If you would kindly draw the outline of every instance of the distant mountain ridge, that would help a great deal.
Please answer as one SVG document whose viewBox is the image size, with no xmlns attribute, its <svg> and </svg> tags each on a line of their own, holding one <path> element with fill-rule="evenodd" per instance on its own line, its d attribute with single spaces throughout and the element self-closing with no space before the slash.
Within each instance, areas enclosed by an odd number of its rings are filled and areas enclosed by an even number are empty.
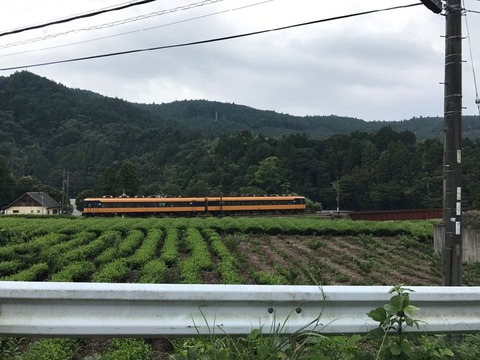
<svg viewBox="0 0 480 360">
<path fill-rule="evenodd" d="M 160 116 L 179 123 L 186 127 L 200 131 L 208 135 L 213 135 L 217 136 L 226 133 L 232 133 L 242 131 L 249 131 L 255 134 L 260 134 L 270 137 L 278 137 L 295 133 L 304 133 L 315 138 L 324 138 L 333 135 L 350 133 L 356 131 L 364 131 L 373 132 L 386 125 L 380 125 L 353 118 L 332 115 L 328 116 L 309 116 L 303 117 L 263 110 L 258 110 L 247 106 L 203 100 L 185 100 L 157 105 L 140 105 L 141 108 L 149 111 L 156 116 Z"/>
<path fill-rule="evenodd" d="M 334 115 L 320 116 L 296 116 L 264 110 L 259 110 L 243 105 L 234 104 L 203 100 L 184 100 L 161 104 L 136 104 L 142 109 L 149 111 L 152 115 L 164 118 L 182 125 L 190 129 L 209 135 L 218 136 L 222 134 L 243 131 L 249 131 L 253 133 L 276 138 L 294 133 L 303 133 L 313 138 L 325 138 L 338 134 L 349 134 L 353 132 L 364 132 L 373 133 L 386 126 L 390 126 L 394 130 L 398 132 L 408 130 L 414 132 L 418 140 L 430 138 L 442 139 L 444 123 L 443 117 L 415 117 L 409 120 L 397 121 L 367 121 L 355 118 Z M 480 122 L 478 116 L 463 116 L 463 136 L 473 139 L 480 137 Z"/>
<path fill-rule="evenodd" d="M 375 132 L 385 126 L 391 126 L 394 131 L 413 131 L 419 141 L 428 138 L 442 138 L 443 118 L 437 117 L 423 117 L 400 121 L 378 121 L 368 122 L 360 119 L 333 115 L 321 116 L 307 116 L 303 117 L 263 110 L 258 110 L 248 106 L 204 100 L 185 100 L 159 104 L 139 104 L 105 96 L 86 90 L 73 89 L 23 70 L 8 77 L 0 77 L 0 111 L 19 111 L 21 97 L 38 98 L 44 92 L 57 95 L 42 98 L 43 108 L 52 107 L 58 112 L 50 114 L 52 121 L 59 125 L 71 118 L 77 118 L 88 113 L 91 121 L 115 123 L 141 123 L 145 126 L 169 125 L 183 129 L 187 129 L 205 136 L 216 136 L 244 131 L 276 138 L 294 133 L 301 133 L 313 138 L 325 138 L 337 134 L 349 134 L 353 132 Z M 476 116 L 463 116 L 463 133 L 465 137 L 476 138 L 480 136 L 480 122 Z M 95 115 L 96 119 L 92 119 L 92 109 L 100 109 Z M 64 107 L 60 108 L 59 97 L 69 101 L 62 100 Z M 23 112 L 29 109 L 20 109 Z"/>
</svg>

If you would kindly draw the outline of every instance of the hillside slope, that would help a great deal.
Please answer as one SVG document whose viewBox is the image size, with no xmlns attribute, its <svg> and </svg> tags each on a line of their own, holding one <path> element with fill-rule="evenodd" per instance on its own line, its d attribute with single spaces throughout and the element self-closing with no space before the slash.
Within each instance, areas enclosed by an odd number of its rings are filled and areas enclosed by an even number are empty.
<svg viewBox="0 0 480 360">
<path fill-rule="evenodd" d="M 166 194 L 174 196 L 190 196 L 297 193 L 322 203 L 326 209 L 336 208 L 338 199 L 342 208 L 353 210 L 429 208 L 441 206 L 442 170 L 441 119 L 429 118 L 397 122 L 367 122 L 357 119 L 328 116 L 296 117 L 271 111 L 261 111 L 246 106 L 201 100 L 176 102 L 158 105 L 135 104 L 119 99 L 110 98 L 88 91 L 69 88 L 28 72 L 24 71 L 0 79 L 0 206 L 7 205 L 26 191 L 51 191 L 42 186 L 46 184 L 61 190 L 65 172 L 69 172 L 69 196 L 74 197 L 85 191 L 90 195 L 139 195 Z M 480 143 L 464 140 L 464 206 L 471 207 L 480 202 L 480 186 L 478 182 Z M 478 133 L 480 125 L 466 118 L 464 129 L 469 134 Z M 335 191 L 332 182 L 340 186 L 340 194 Z M 435 137 L 426 140 L 422 136 Z"/>
</svg>

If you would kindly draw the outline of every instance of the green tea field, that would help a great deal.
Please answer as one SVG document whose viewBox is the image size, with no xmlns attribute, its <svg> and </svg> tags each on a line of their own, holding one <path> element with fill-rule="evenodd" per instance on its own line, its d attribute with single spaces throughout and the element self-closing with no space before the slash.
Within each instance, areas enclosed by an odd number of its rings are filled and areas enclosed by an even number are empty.
<svg viewBox="0 0 480 360">
<path fill-rule="evenodd" d="M 144 283 L 159 283 L 340 285 L 442 285 L 440 256 L 433 251 L 433 224 L 426 221 L 372 222 L 344 220 L 329 220 L 310 217 L 258 218 L 222 218 L 156 219 L 108 218 L 104 219 L 64 218 L 30 218 L 0 217 L 0 278 L 4 281 L 113 282 Z M 82 340 L 60 339 L 64 359 L 106 359 L 119 345 L 113 340 Z M 150 358 L 165 359 L 172 350 L 167 340 L 160 339 L 146 341 Z M 26 358 L 45 342 L 51 346 L 52 340 L 33 342 L 24 340 L 17 344 L 19 353 Z M 480 285 L 480 272 L 474 266 L 465 268 L 466 285 Z M 140 340 L 131 340 L 130 348 Z"/>
</svg>

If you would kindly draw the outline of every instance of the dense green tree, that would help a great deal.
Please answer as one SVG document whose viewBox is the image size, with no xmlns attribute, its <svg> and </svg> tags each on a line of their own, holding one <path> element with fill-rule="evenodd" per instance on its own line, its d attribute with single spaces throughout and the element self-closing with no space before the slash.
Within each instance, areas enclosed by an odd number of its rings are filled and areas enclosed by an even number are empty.
<svg viewBox="0 0 480 360">
<path fill-rule="evenodd" d="M 15 190 L 15 196 L 16 198 L 27 192 L 34 192 L 43 191 L 47 193 L 54 199 L 60 203 L 62 199 L 62 193 L 59 189 L 43 183 L 39 180 L 30 176 L 24 176 L 19 178 L 16 185 Z"/>
<path fill-rule="evenodd" d="M 465 207 L 472 207 L 480 208 L 480 140 L 471 141 L 470 139 L 465 139 L 463 142 L 462 161 L 463 167 L 463 175 L 462 198 Z"/>
<path fill-rule="evenodd" d="M 12 200 L 15 195 L 16 180 L 7 165 L 7 160 L 4 156 L 0 156 L 0 209 L 2 206 L 8 205 Z"/>
<path fill-rule="evenodd" d="M 373 177 L 368 167 L 364 168 L 358 168 L 351 173 L 343 176 L 339 181 L 339 186 L 341 198 L 341 202 L 340 204 L 342 209 L 351 210 L 364 210 L 371 209 L 371 195 L 370 193 L 371 189 L 376 187 L 374 181 Z"/>
<path fill-rule="evenodd" d="M 289 186 L 285 179 L 284 175 L 278 165 L 279 161 L 277 157 L 273 156 L 265 159 L 260 162 L 258 166 L 253 173 L 253 177 L 250 181 L 249 186 L 256 187 L 263 190 L 267 194 L 283 193 L 288 192 Z"/>
<path fill-rule="evenodd" d="M 118 188 L 122 190 L 122 192 L 130 196 L 137 195 L 139 188 L 139 179 L 137 171 L 135 164 L 130 161 L 124 161 L 120 170 L 118 174 Z"/>
<path fill-rule="evenodd" d="M 189 185 L 186 190 L 186 195 L 189 196 L 200 197 L 209 196 L 210 194 L 210 188 L 206 180 L 201 178 L 199 179 L 193 179 L 191 180 Z"/>
<path fill-rule="evenodd" d="M 88 189 L 81 192 L 77 195 L 75 203 L 77 211 L 83 211 L 84 207 L 84 199 L 91 197 L 95 197 L 95 193 L 94 190 L 92 190 Z"/>
<path fill-rule="evenodd" d="M 101 194 L 106 195 L 120 195 L 121 191 L 118 187 L 118 177 L 117 173 L 113 167 L 107 167 L 104 172 L 99 182 L 99 189 Z"/>
<path fill-rule="evenodd" d="M 378 158 L 378 152 L 376 147 L 371 140 L 364 140 L 362 141 L 361 158 L 361 167 L 367 171 L 367 172 L 371 173 L 375 170 L 375 166 Z"/>
<path fill-rule="evenodd" d="M 398 133 L 397 133 L 393 130 L 391 126 L 387 126 L 383 127 L 374 134 L 373 139 L 374 142 L 377 148 L 377 151 L 382 152 L 387 149 L 390 144 L 397 140 L 398 140 Z"/>
</svg>

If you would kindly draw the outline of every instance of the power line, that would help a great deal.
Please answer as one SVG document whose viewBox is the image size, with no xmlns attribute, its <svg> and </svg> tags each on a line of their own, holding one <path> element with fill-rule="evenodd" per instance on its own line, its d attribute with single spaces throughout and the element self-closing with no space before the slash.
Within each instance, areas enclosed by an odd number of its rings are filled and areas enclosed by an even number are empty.
<svg viewBox="0 0 480 360">
<path fill-rule="evenodd" d="M 121 10 L 132 7 L 146 4 L 151 2 L 158 1 L 156 0 L 141 0 L 141 1 L 130 3 L 112 8 L 108 8 L 102 9 L 88 13 L 58 20 L 52 21 L 44 24 L 34 25 L 18 29 L 12 30 L 6 32 L 0 33 L 0 37 L 19 33 L 31 30 L 38 29 L 54 25 L 65 23 L 84 18 L 87 18 L 110 12 L 115 11 Z"/>
<path fill-rule="evenodd" d="M 0 71 L 18 70 L 19 69 L 44 66 L 65 63 L 89 60 L 110 57 L 130 54 L 151 51 L 162 50 L 211 43 L 259 35 L 265 33 L 279 31 L 316 24 L 371 14 L 381 12 L 408 8 L 422 5 L 422 3 L 413 3 L 415 4 L 404 5 L 355 13 L 328 18 L 307 22 L 290 25 L 271 29 L 263 30 L 240 34 L 197 41 L 177 44 L 130 50 L 108 53 L 68 59 L 33 64 L 17 66 L 5 68 L 0 68 Z"/>
<path fill-rule="evenodd" d="M 113 22 L 95 25 L 85 28 L 71 30 L 64 32 L 53 34 L 51 34 L 31 39 L 24 40 L 5 44 L 0 46 L 0 49 L 8 48 L 16 46 L 23 45 L 35 42 L 47 40 L 55 38 L 60 36 L 67 35 L 73 33 L 78 33 L 84 31 L 98 30 L 112 27 L 146 19 L 157 16 L 159 16 L 176 12 L 181 11 L 189 10 L 193 8 L 199 7 L 216 3 L 225 0 L 206 0 L 198 2 L 189 4 L 186 5 L 168 9 L 141 15 L 135 17 L 119 20 Z"/>
<path fill-rule="evenodd" d="M 477 105 L 479 112 L 479 116 L 480 114 L 480 97 L 479 97 L 477 84 L 476 75 L 474 64 L 473 53 L 472 51 L 471 38 L 467 16 L 465 16 L 465 20 L 466 26 L 467 36 L 469 47 L 469 51 L 471 63 L 473 78 L 475 90 L 476 95 L 475 102 Z M 465 3 L 463 0 L 463 5 L 465 9 Z"/>
<path fill-rule="evenodd" d="M 24 7 L 16 9 L 8 9 L 10 10 L 4 9 L 2 11 L 2 15 L 14 14 L 17 13 L 21 12 L 25 12 L 25 10 L 30 10 L 43 6 L 49 2 L 47 1 L 42 2 L 36 1 L 35 0 L 35 5 L 31 5 Z M 59 1 L 61 0 L 56 0 Z"/>
<path fill-rule="evenodd" d="M 480 116 L 480 98 L 478 95 L 477 77 L 475 73 L 475 65 L 473 61 L 472 43 L 470 33 L 470 28 L 468 25 L 468 19 L 466 15 L 465 17 L 465 25 L 467 32 L 468 45 L 470 53 L 470 61 L 472 65 L 473 83 L 475 87 L 475 104 L 477 104 L 478 109 L 478 113 Z M 463 4 L 464 9 L 465 7 L 465 2 L 466 1 L 462 0 Z"/>
<path fill-rule="evenodd" d="M 5 54 L 0 55 L 0 58 L 9 56 L 41 51 L 48 50 L 65 47 L 97 41 L 126 35 L 130 35 L 135 33 L 148 31 L 177 24 L 184 23 L 189 21 L 201 19 L 221 14 L 245 9 L 265 4 L 269 2 L 276 1 L 274 0 L 266 0 L 258 2 L 249 4 L 243 6 L 211 13 L 176 21 L 151 27 L 140 29 L 130 31 L 86 40 L 70 43 L 52 46 L 38 49 L 34 49 L 16 52 Z M 217 0 L 222 1 L 224 0 Z"/>
</svg>

